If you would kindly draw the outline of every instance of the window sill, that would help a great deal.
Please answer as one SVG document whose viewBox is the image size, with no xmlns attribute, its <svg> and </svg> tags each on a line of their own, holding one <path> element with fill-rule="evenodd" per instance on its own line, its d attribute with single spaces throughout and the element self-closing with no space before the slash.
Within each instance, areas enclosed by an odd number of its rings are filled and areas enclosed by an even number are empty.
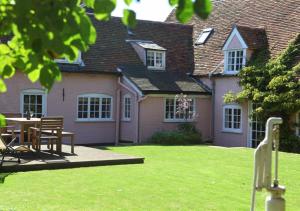
<svg viewBox="0 0 300 211">
<path fill-rule="evenodd" d="M 131 122 L 131 119 L 123 119 L 120 121 L 125 122 Z"/>
<path fill-rule="evenodd" d="M 165 67 L 158 67 L 152 66 L 148 66 L 146 67 L 150 70 L 154 70 L 165 71 Z"/>
<path fill-rule="evenodd" d="M 99 119 L 93 120 L 95 119 L 76 119 L 75 122 L 80 123 L 92 123 L 107 122 L 115 122 L 115 120 L 111 119 Z"/>
<path fill-rule="evenodd" d="M 225 133 L 231 133 L 238 134 L 242 134 L 242 130 L 241 129 L 237 130 L 224 129 L 220 132 Z"/>
<path fill-rule="evenodd" d="M 185 122 L 189 123 L 191 122 L 195 122 L 197 121 L 193 119 L 185 120 L 176 119 L 176 120 L 165 119 L 163 122 L 168 123 L 187 123 Z"/>
<path fill-rule="evenodd" d="M 233 75 L 234 76 L 238 74 L 240 72 L 238 71 L 224 71 L 223 74 L 226 75 Z"/>
</svg>

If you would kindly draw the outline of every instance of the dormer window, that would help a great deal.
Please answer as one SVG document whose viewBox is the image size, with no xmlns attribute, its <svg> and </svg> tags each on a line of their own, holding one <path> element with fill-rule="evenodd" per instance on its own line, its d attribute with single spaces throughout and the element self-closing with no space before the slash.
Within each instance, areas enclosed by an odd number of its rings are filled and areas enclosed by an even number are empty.
<svg viewBox="0 0 300 211">
<path fill-rule="evenodd" d="M 226 40 L 223 47 L 224 57 L 224 74 L 236 74 L 245 66 L 246 62 L 246 55 L 248 47 L 248 46 L 245 41 L 242 37 L 236 26 L 235 25 L 229 36 Z"/>
<path fill-rule="evenodd" d="M 244 51 L 242 50 L 231 50 L 227 51 L 227 64 L 226 71 L 230 73 L 231 72 L 233 73 L 238 72 L 243 68 L 244 64 Z"/>
<path fill-rule="evenodd" d="M 81 52 L 79 52 L 78 57 L 74 62 L 69 62 L 66 58 L 62 58 L 56 59 L 55 60 L 56 63 L 69 64 L 78 64 L 83 65 L 83 62 L 81 56 Z"/>
<path fill-rule="evenodd" d="M 147 50 L 147 54 L 146 58 L 147 67 L 150 69 L 164 70 L 165 68 L 165 52 L 163 51 L 161 51 Z"/>
</svg>

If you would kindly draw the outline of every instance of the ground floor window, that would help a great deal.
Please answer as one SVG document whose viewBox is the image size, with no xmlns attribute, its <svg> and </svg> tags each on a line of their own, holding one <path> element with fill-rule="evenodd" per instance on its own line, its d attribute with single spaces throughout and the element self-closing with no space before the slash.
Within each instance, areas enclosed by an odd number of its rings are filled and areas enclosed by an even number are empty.
<svg viewBox="0 0 300 211">
<path fill-rule="evenodd" d="M 31 90 L 26 90 L 22 91 L 21 96 L 21 110 L 22 116 L 24 116 L 29 112 L 31 113 L 32 117 L 37 117 L 39 118 L 45 115 L 46 113 L 46 96 L 45 91 L 41 90 L 33 89 L 29 89 Z"/>
<path fill-rule="evenodd" d="M 165 120 L 170 121 L 180 121 L 191 120 L 194 118 L 195 114 L 195 102 L 194 98 L 188 98 L 188 99 L 184 106 L 183 104 L 185 104 L 179 100 L 181 99 L 178 99 L 174 97 L 175 98 L 166 98 L 165 101 Z"/>
<path fill-rule="evenodd" d="M 82 95 L 78 96 L 78 105 L 77 119 L 80 120 L 110 120 L 112 117 L 112 97 L 107 95 L 97 94 L 84 94 L 86 95 Z"/>
<path fill-rule="evenodd" d="M 229 132 L 241 132 L 242 124 L 242 110 L 240 106 L 238 105 L 225 105 L 223 108 L 223 130 Z"/>
<path fill-rule="evenodd" d="M 128 121 L 131 119 L 131 99 L 130 94 L 129 96 L 128 94 L 124 96 L 123 101 L 123 120 Z"/>
</svg>

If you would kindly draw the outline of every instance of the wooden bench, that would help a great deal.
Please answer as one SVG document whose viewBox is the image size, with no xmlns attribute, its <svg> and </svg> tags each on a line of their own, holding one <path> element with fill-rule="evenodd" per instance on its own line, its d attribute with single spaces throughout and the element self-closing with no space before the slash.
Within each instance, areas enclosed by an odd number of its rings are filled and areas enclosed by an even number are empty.
<svg viewBox="0 0 300 211">
<path fill-rule="evenodd" d="M 74 138 L 75 134 L 72 132 L 70 132 L 62 131 L 62 137 L 70 137 L 71 145 L 71 153 L 74 154 Z M 46 130 L 44 130 L 43 133 L 54 134 L 56 133 L 56 131 Z"/>
</svg>

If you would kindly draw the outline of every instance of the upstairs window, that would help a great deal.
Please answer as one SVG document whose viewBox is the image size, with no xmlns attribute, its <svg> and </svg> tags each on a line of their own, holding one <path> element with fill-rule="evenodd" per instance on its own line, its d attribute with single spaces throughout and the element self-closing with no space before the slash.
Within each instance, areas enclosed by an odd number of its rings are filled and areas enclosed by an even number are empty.
<svg viewBox="0 0 300 211">
<path fill-rule="evenodd" d="M 85 121 L 84 120 L 88 121 L 91 120 L 91 121 L 96 120 L 111 120 L 112 118 L 112 97 L 106 95 L 96 94 L 85 94 L 87 95 L 82 95 L 78 96 L 78 100 L 77 107 L 78 108 L 77 113 L 77 119 Z"/>
<path fill-rule="evenodd" d="M 149 69 L 153 69 L 164 70 L 165 68 L 165 52 L 163 51 L 159 51 L 147 50 L 147 66 Z"/>
<path fill-rule="evenodd" d="M 197 45 L 201 45 L 205 44 L 206 40 L 207 41 L 209 37 L 212 33 L 213 32 L 213 28 L 207 28 L 203 30 L 199 36 L 195 44 Z"/>
<path fill-rule="evenodd" d="M 56 59 L 55 60 L 56 63 L 67 64 L 71 64 L 69 63 L 74 64 L 83 64 L 82 58 L 81 56 L 81 52 L 79 52 L 78 57 L 74 62 L 69 62 L 66 58 L 62 58 Z"/>
<path fill-rule="evenodd" d="M 225 52 L 225 72 L 229 74 L 235 74 L 239 72 L 245 65 L 245 61 L 246 61 L 245 57 L 246 51 L 245 49 L 241 49 L 239 50 L 229 50 Z"/>
</svg>

